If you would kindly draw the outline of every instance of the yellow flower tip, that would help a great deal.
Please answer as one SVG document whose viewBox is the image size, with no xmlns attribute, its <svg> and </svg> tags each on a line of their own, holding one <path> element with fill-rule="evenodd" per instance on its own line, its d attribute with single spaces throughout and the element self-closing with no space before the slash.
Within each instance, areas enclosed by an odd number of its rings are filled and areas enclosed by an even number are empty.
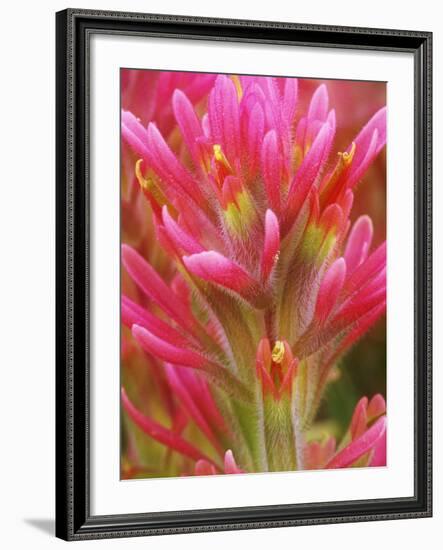
<svg viewBox="0 0 443 550">
<path fill-rule="evenodd" d="M 214 156 L 215 160 L 223 165 L 228 169 L 230 170 L 231 168 L 229 163 L 227 159 L 222 150 L 221 146 L 218 144 L 214 144 L 213 147 Z"/>
<path fill-rule="evenodd" d="M 352 161 L 355 153 L 356 147 L 356 143 L 352 141 L 351 150 L 348 152 L 339 153 L 342 159 L 345 166 L 348 166 Z"/>
<path fill-rule="evenodd" d="M 214 144 L 213 147 L 214 155 L 216 160 L 220 162 L 222 161 L 223 157 L 224 156 L 222 152 L 221 147 L 219 144 Z"/>
<path fill-rule="evenodd" d="M 144 160 L 140 159 L 136 161 L 135 168 L 135 173 L 140 186 L 144 189 L 148 189 L 148 182 L 144 177 L 142 173 L 141 166 L 142 161 Z"/>
<path fill-rule="evenodd" d="M 274 362 L 280 364 L 283 360 L 285 353 L 285 349 L 283 341 L 277 340 L 274 346 L 271 355 L 273 363 Z"/>
<path fill-rule="evenodd" d="M 240 80 L 238 76 L 236 75 L 232 75 L 231 78 L 236 88 L 238 99 L 241 100 L 243 93 L 243 92 Z"/>
</svg>

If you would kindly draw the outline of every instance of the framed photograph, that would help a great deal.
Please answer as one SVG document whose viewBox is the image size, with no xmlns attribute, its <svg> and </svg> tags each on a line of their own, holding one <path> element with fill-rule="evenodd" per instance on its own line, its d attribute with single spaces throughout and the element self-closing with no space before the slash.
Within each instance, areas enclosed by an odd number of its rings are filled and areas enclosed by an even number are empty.
<svg viewBox="0 0 443 550">
<path fill-rule="evenodd" d="M 57 140 L 56 483 L 56 535 L 68 540 L 426 517 L 432 514 L 431 439 L 431 33 L 69 9 L 56 14 Z"/>
</svg>

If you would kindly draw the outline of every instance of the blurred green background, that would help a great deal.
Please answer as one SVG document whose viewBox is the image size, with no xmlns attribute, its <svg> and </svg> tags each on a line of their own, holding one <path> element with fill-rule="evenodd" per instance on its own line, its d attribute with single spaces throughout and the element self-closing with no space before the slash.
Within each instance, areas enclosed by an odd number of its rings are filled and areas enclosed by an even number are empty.
<svg viewBox="0 0 443 550">
<path fill-rule="evenodd" d="M 329 384 L 326 393 L 319 410 L 316 423 L 319 429 L 326 424 L 339 441 L 345 433 L 349 425 L 356 404 L 362 396 L 370 398 L 377 393 L 381 393 L 386 399 L 386 322 L 384 318 L 377 323 L 373 329 L 360 341 L 359 341 L 341 361 L 339 365 L 339 376 L 337 380 Z"/>
</svg>

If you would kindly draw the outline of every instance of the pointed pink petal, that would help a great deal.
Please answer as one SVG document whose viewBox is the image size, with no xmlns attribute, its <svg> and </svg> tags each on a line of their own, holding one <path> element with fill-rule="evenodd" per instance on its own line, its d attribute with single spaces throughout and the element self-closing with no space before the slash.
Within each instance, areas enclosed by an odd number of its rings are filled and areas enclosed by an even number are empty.
<svg viewBox="0 0 443 550">
<path fill-rule="evenodd" d="M 191 291 L 187 283 L 181 274 L 177 273 L 174 277 L 172 281 L 171 286 L 174 292 L 177 296 L 180 301 L 181 301 L 189 307 L 190 303 L 191 295 Z"/>
<path fill-rule="evenodd" d="M 204 213 L 188 200 L 184 200 L 180 197 L 176 197 L 172 202 L 179 213 L 180 213 L 178 221 L 179 225 L 198 241 L 204 236 L 210 241 L 217 242 L 218 237 L 217 229 Z"/>
<path fill-rule="evenodd" d="M 209 282 L 218 284 L 239 293 L 241 293 L 257 285 L 254 279 L 241 267 L 218 252 L 212 251 L 208 251 L 183 257 L 183 261 L 188 270 L 195 275 Z"/>
<path fill-rule="evenodd" d="M 331 469 L 344 468 L 349 466 L 370 450 L 374 448 L 377 443 L 383 436 L 386 430 L 386 417 L 381 417 L 376 423 L 363 434 L 352 442 L 346 447 L 332 458 L 326 466 L 327 469 Z"/>
<path fill-rule="evenodd" d="M 361 288 L 366 283 L 386 267 L 386 242 L 383 242 L 362 264 L 358 266 L 348 278 L 344 287 L 344 293 L 349 295 Z"/>
<path fill-rule="evenodd" d="M 217 451 L 221 451 L 220 444 L 215 437 L 205 418 L 198 407 L 198 401 L 195 401 L 189 392 L 186 385 L 182 383 L 177 371 L 181 367 L 175 367 L 166 363 L 165 368 L 167 377 L 175 395 L 179 398 L 184 408 L 190 417 L 194 420 L 196 424 L 212 444 Z"/>
<path fill-rule="evenodd" d="M 278 212 L 280 211 L 281 192 L 283 172 L 283 160 L 279 150 L 277 139 L 277 135 L 275 130 L 270 130 L 266 135 L 263 142 L 261 156 L 261 164 L 265 187 L 270 208 Z"/>
<path fill-rule="evenodd" d="M 165 322 L 154 315 L 125 296 L 122 296 L 121 311 L 121 315 L 122 321 L 130 330 L 134 324 L 136 324 L 146 328 L 156 336 L 167 339 L 170 343 L 181 346 L 189 344 L 189 340 L 187 339 Z"/>
<path fill-rule="evenodd" d="M 273 399 L 278 399 L 278 391 L 275 385 L 273 380 L 270 375 L 263 362 L 258 356 L 256 362 L 256 373 L 258 378 L 261 382 L 263 394 L 269 393 L 275 398 Z"/>
<path fill-rule="evenodd" d="M 341 207 L 343 211 L 344 217 L 348 221 L 349 217 L 353 203 L 354 198 L 354 194 L 351 189 L 347 189 L 341 198 L 340 198 L 338 203 Z"/>
<path fill-rule="evenodd" d="M 330 110 L 326 119 L 326 123 L 329 124 L 329 125 L 332 130 L 334 136 L 335 136 L 336 128 L 336 114 L 334 109 Z M 328 155 L 329 153 L 330 149 L 329 151 L 328 149 Z"/>
<path fill-rule="evenodd" d="M 224 459 L 224 469 L 226 474 L 233 474 L 244 473 L 244 471 L 239 468 L 236 463 L 231 449 L 230 451 L 230 449 L 226 451 Z"/>
<path fill-rule="evenodd" d="M 189 197 L 204 210 L 206 206 L 204 198 L 197 184 L 166 143 L 163 137 L 155 125 L 150 123 L 147 130 L 148 136 L 148 147 L 151 154 L 150 161 L 152 166 L 163 181 L 171 186 L 183 197 Z"/>
<path fill-rule="evenodd" d="M 295 133 L 295 142 L 300 148 L 304 155 L 305 152 L 305 147 L 306 133 L 308 124 L 308 120 L 306 116 L 300 119 L 297 125 Z"/>
<path fill-rule="evenodd" d="M 297 358 L 294 358 L 289 365 L 288 369 L 281 383 L 279 392 L 278 393 L 278 398 L 281 398 L 286 391 L 291 392 L 293 380 L 296 375 L 298 370 L 299 362 Z"/>
<path fill-rule="evenodd" d="M 133 336 L 145 351 L 162 360 L 183 367 L 187 367 L 203 371 L 210 375 L 214 381 L 224 387 L 228 386 L 232 394 L 234 394 L 240 399 L 251 399 L 250 390 L 239 379 L 223 366 L 217 363 L 188 347 L 186 348 L 173 345 L 157 337 L 146 329 L 138 325 L 133 325 L 132 330 Z"/>
<path fill-rule="evenodd" d="M 181 227 L 177 223 L 169 214 L 167 206 L 165 204 L 162 210 L 162 216 L 165 229 L 169 237 L 179 249 L 181 249 L 184 253 L 189 254 L 198 253 L 204 251 L 204 247 L 195 239 Z"/>
<path fill-rule="evenodd" d="M 141 123 L 140 119 L 135 116 L 132 112 L 123 110 L 122 109 L 121 116 L 122 127 L 123 126 L 135 136 L 143 143 L 146 144 L 147 140 L 147 130 L 145 126 Z"/>
<path fill-rule="evenodd" d="M 331 126 L 335 127 L 335 112 L 331 111 L 328 116 L 328 109 L 329 99 L 326 85 L 322 84 L 316 90 L 312 98 L 306 120 L 302 145 L 305 155 L 316 138 L 324 122 L 328 121 Z"/>
<path fill-rule="evenodd" d="M 261 88 L 255 84 L 250 84 L 245 88 L 240 104 L 240 115 L 241 125 L 248 118 L 248 114 L 252 112 L 256 105 L 259 105 L 261 109 L 264 117 L 264 111 L 265 97 L 263 92 Z M 244 132 L 245 134 L 245 128 L 243 128 Z"/>
<path fill-rule="evenodd" d="M 365 301 L 371 297 L 386 291 L 386 266 L 382 266 L 380 270 L 370 274 L 367 278 L 362 281 L 360 286 L 354 289 L 353 293 L 343 301 L 343 309 L 350 305 Z"/>
<path fill-rule="evenodd" d="M 326 121 L 323 125 L 309 151 L 296 173 L 289 190 L 287 200 L 287 213 L 288 223 L 291 225 L 302 206 L 311 188 L 314 184 L 319 176 L 329 155 L 330 150 L 335 132 L 335 129 Z"/>
<path fill-rule="evenodd" d="M 145 294 L 165 311 L 169 316 L 183 327 L 193 332 L 195 327 L 195 323 L 190 316 L 186 307 L 178 300 L 175 297 L 171 290 L 152 267 L 134 249 L 127 245 L 122 244 L 122 262 L 126 270 L 137 285 Z"/>
<path fill-rule="evenodd" d="M 206 358 L 193 350 L 177 346 L 166 341 L 156 336 L 145 328 L 136 324 L 132 326 L 132 333 L 134 337 L 144 350 L 165 361 L 175 364 L 198 369 L 204 369 L 208 362 Z"/>
<path fill-rule="evenodd" d="M 202 476 L 212 475 L 216 475 L 217 471 L 216 468 L 205 460 L 198 460 L 195 466 L 195 475 Z"/>
<path fill-rule="evenodd" d="M 341 208 L 336 202 L 327 206 L 322 213 L 319 222 L 320 227 L 321 227 L 326 235 L 332 231 L 339 233 L 343 226 L 344 218 L 343 212 Z"/>
<path fill-rule="evenodd" d="M 344 256 L 348 270 L 348 274 L 353 273 L 356 268 L 366 260 L 373 236 L 373 227 L 371 219 L 367 216 L 360 216 L 354 224 L 348 239 Z"/>
<path fill-rule="evenodd" d="M 314 316 L 317 322 L 322 324 L 328 319 L 337 301 L 337 299 L 341 291 L 346 275 L 346 261 L 342 258 L 338 258 L 325 273 L 318 292 Z"/>
<path fill-rule="evenodd" d="M 210 94 L 208 104 L 208 113 L 213 143 L 221 145 L 223 151 L 230 162 L 235 165 L 240 156 L 240 130 L 239 109 L 237 91 L 232 80 L 224 75 L 219 75 L 216 80 L 214 87 Z"/>
<path fill-rule="evenodd" d="M 188 97 L 180 90 L 176 89 L 173 94 L 173 107 L 175 116 L 188 149 L 195 164 L 198 167 L 202 166 L 203 162 L 202 149 L 199 143 L 199 139 L 203 138 L 203 131 L 200 122 Z"/>
<path fill-rule="evenodd" d="M 387 122 L 387 108 L 383 107 L 373 115 L 373 116 L 363 128 L 355 139 L 356 149 L 354 160 L 357 164 L 363 159 L 366 154 L 365 151 L 368 147 L 370 142 L 371 142 L 374 130 L 378 131 L 377 154 L 382 149 L 386 142 Z"/>
<path fill-rule="evenodd" d="M 358 165 L 354 163 L 352 164 L 348 174 L 347 181 L 347 187 L 352 189 L 361 179 L 376 156 L 377 147 L 378 141 L 378 131 L 376 128 L 373 132 L 372 136 L 364 157 Z"/>
<path fill-rule="evenodd" d="M 325 122 L 320 120 L 314 119 L 307 119 L 306 123 L 306 127 L 304 149 L 305 155 L 309 149 L 322 127 Z"/>
<path fill-rule="evenodd" d="M 318 190 L 314 186 L 310 192 L 308 197 L 309 205 L 309 216 L 307 226 L 313 226 L 319 224 L 320 214 L 320 207 Z"/>
<path fill-rule="evenodd" d="M 287 123 L 291 124 L 293 120 L 295 114 L 295 110 L 297 102 L 298 92 L 298 80 L 295 78 L 286 78 L 284 86 L 282 108 L 282 113 Z"/>
<path fill-rule="evenodd" d="M 334 317 L 333 322 L 345 326 L 353 323 L 366 315 L 366 313 L 386 301 L 386 287 L 385 285 L 370 292 L 365 289 L 357 293 L 350 299 L 343 303 Z"/>
<path fill-rule="evenodd" d="M 154 223 L 155 235 L 156 239 L 165 253 L 168 257 L 173 258 L 180 255 L 180 249 L 170 236 L 165 227 L 161 222 L 154 218 Z"/>
<path fill-rule="evenodd" d="M 256 102 L 250 113 L 248 124 L 246 142 L 247 146 L 246 150 L 248 155 L 247 162 L 250 174 L 254 174 L 256 171 L 260 163 L 260 155 L 264 132 L 264 115 L 262 107 Z"/>
<path fill-rule="evenodd" d="M 131 329 L 133 324 L 139 324 L 143 326 L 148 326 L 151 322 L 151 317 L 155 317 L 141 306 L 137 304 L 127 297 L 128 296 L 123 295 L 121 297 L 121 320 L 123 324 Z"/>
<path fill-rule="evenodd" d="M 382 467 L 387 465 L 386 457 L 387 435 L 387 430 L 385 430 L 384 434 L 379 440 L 374 447 L 374 453 L 370 462 L 368 466 L 375 467 Z"/>
<path fill-rule="evenodd" d="M 321 84 L 316 90 L 313 95 L 310 104 L 308 111 L 308 119 L 315 119 L 323 121 L 327 118 L 329 101 L 327 88 L 325 84 Z"/>
<path fill-rule="evenodd" d="M 278 79 L 272 77 L 268 77 L 260 80 L 261 87 L 264 92 L 265 96 L 263 103 L 267 129 L 273 129 L 277 132 L 278 140 L 280 147 L 280 155 L 284 160 L 285 164 L 288 157 L 290 141 L 290 129 L 295 108 L 296 94 L 296 84 L 287 84 L 283 93 L 287 96 L 281 94 Z"/>
<path fill-rule="evenodd" d="M 327 441 L 323 444 L 316 441 L 311 442 L 306 445 L 305 450 L 305 469 L 323 469 L 325 464 L 330 460 L 335 451 L 336 447 L 336 442 L 334 437 L 329 437 Z"/>
<path fill-rule="evenodd" d="M 225 422 L 211 394 L 207 381 L 202 378 L 197 371 L 189 369 L 179 369 L 175 372 L 185 386 L 193 399 L 199 406 L 206 419 L 218 430 L 222 432 L 226 432 L 226 427 Z"/>
<path fill-rule="evenodd" d="M 181 72 L 168 72 L 166 71 L 159 74 L 157 85 L 154 91 L 156 106 L 156 116 L 150 116 L 151 119 L 157 118 L 161 131 L 168 136 L 175 126 L 175 119 L 171 108 L 170 107 L 172 96 L 175 89 L 181 89 L 187 96 L 192 104 L 196 105 L 210 90 L 217 75 L 207 74 L 200 74 Z M 146 95 L 146 90 L 150 88 L 145 88 L 145 96 L 139 100 L 145 102 L 145 97 L 152 95 L 150 91 Z"/>
<path fill-rule="evenodd" d="M 362 397 L 356 406 L 353 414 L 350 427 L 352 441 L 361 435 L 366 431 L 367 423 L 367 409 L 368 401 L 367 397 Z"/>
<path fill-rule="evenodd" d="M 346 337 L 341 343 L 334 354 L 334 358 L 338 358 L 343 352 L 349 348 L 363 335 L 370 329 L 386 310 L 386 301 L 383 301 L 376 306 L 362 317 L 358 321 Z"/>
<path fill-rule="evenodd" d="M 211 464 L 214 463 L 199 450 L 175 433 L 159 424 L 150 418 L 141 413 L 132 403 L 125 392 L 123 387 L 121 393 L 122 405 L 129 416 L 138 427 L 148 435 L 173 450 L 196 461 L 201 460 L 205 460 Z"/>
<path fill-rule="evenodd" d="M 239 178 L 235 176 L 226 176 L 224 180 L 221 194 L 222 202 L 221 202 L 223 209 L 227 209 L 230 204 L 235 204 L 239 209 L 239 205 L 237 202 L 237 197 L 242 194 L 244 189 L 244 185 L 243 181 Z"/>
<path fill-rule="evenodd" d="M 386 277 L 387 269 L 385 265 L 372 279 L 369 280 L 364 289 L 367 293 L 371 293 L 376 291 L 376 290 L 386 286 L 387 285 L 386 281 Z"/>
<path fill-rule="evenodd" d="M 277 78 L 269 76 L 268 77 L 260 78 L 261 83 L 269 102 L 273 105 L 277 106 L 280 100 L 280 95 L 277 83 Z"/>
<path fill-rule="evenodd" d="M 256 353 L 257 360 L 260 360 L 266 367 L 270 366 L 272 358 L 271 350 L 269 340 L 268 338 L 262 338 L 259 343 L 257 349 L 257 355 Z"/>
<path fill-rule="evenodd" d="M 374 395 L 370 401 L 367 409 L 367 413 L 369 421 L 380 416 L 381 415 L 386 413 L 386 404 L 385 400 L 381 394 Z"/>
<path fill-rule="evenodd" d="M 261 265 L 261 275 L 263 280 L 267 280 L 277 261 L 280 248 L 280 233 L 278 220 L 272 210 L 267 209 L 265 216 L 265 231 L 264 246 Z"/>
<path fill-rule="evenodd" d="M 348 187 L 355 185 L 372 162 L 379 153 L 386 143 L 386 127 L 387 123 L 386 116 L 387 110 L 385 106 L 371 118 L 355 139 L 356 148 L 355 153 L 348 176 Z"/>
<path fill-rule="evenodd" d="M 276 400 L 278 397 L 278 393 L 274 383 L 268 371 L 271 366 L 272 360 L 270 345 L 268 338 L 262 338 L 258 345 L 256 357 L 256 373 L 259 380 L 261 381 L 263 394 L 270 393 Z"/>
<path fill-rule="evenodd" d="M 195 105 L 209 93 L 213 86 L 216 78 L 216 74 L 205 74 L 200 73 L 192 75 L 192 78 L 188 79 L 186 85 L 182 86 L 175 86 L 176 88 L 179 87 L 184 90 L 191 103 Z M 189 77 L 189 73 L 182 73 Z"/>
<path fill-rule="evenodd" d="M 278 108 L 279 98 L 279 92 L 275 84 L 275 80 L 271 77 L 266 77 L 261 80 L 261 87 L 264 92 L 265 96 L 265 100 L 264 104 L 265 110 L 266 121 L 269 128 L 272 128 L 277 130 L 280 135 L 281 128 L 280 125 L 280 120 Z"/>
<path fill-rule="evenodd" d="M 121 118 L 122 128 L 121 126 L 122 137 L 132 149 L 136 155 L 146 161 L 149 161 L 150 157 L 147 145 L 147 131 L 138 119 L 129 111 L 122 111 Z"/>
<path fill-rule="evenodd" d="M 205 113 L 202 118 L 201 121 L 201 125 L 205 136 L 209 141 L 210 137 L 210 130 L 209 117 L 207 113 Z"/>
</svg>

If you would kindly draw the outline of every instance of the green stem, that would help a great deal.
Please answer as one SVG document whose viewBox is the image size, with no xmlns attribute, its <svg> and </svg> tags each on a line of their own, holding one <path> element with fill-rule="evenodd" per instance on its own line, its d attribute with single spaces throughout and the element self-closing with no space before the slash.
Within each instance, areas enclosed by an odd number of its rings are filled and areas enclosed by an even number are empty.
<svg viewBox="0 0 443 550">
<path fill-rule="evenodd" d="M 291 410 L 291 403 L 289 397 L 283 396 L 278 402 L 271 396 L 265 398 L 264 404 L 265 420 L 264 424 L 269 471 L 289 471 L 297 469 L 297 461 L 295 445 L 295 436 L 292 419 Z"/>
</svg>

